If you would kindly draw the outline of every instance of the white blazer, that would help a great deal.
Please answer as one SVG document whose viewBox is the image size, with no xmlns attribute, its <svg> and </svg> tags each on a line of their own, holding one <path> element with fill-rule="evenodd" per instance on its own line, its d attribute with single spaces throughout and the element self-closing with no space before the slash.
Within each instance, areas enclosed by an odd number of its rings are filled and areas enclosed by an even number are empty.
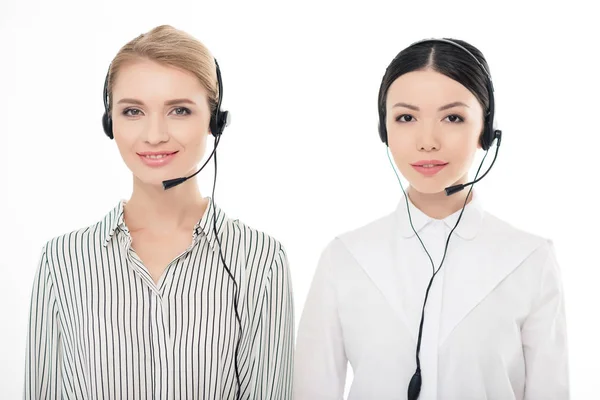
<svg viewBox="0 0 600 400">
<path fill-rule="evenodd" d="M 569 400 L 568 359 L 562 285 L 551 241 L 519 230 L 483 211 L 479 196 L 475 192 L 451 238 L 443 266 L 435 277 L 427 303 L 420 357 L 423 383 L 419 400 Z M 294 400 L 335 400 L 343 398 L 347 363 L 351 365 L 354 375 L 348 400 L 406 399 L 408 385 L 416 367 L 415 352 L 421 311 L 426 288 L 433 271 L 431 263 L 409 223 L 404 197 L 395 212 L 365 226 L 335 238 L 323 252 L 301 317 L 295 355 Z M 441 220 L 431 219 L 409 202 L 413 224 L 438 269 L 447 238 L 461 211 Z"/>
</svg>

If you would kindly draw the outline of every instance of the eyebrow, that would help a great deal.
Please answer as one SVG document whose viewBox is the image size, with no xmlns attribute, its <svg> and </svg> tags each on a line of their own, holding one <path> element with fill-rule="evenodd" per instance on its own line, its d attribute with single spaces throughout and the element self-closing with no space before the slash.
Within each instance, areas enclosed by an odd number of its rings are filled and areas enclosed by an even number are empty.
<svg viewBox="0 0 600 400">
<path fill-rule="evenodd" d="M 177 104 L 189 104 L 193 105 L 197 104 L 193 101 L 189 99 L 185 98 L 182 98 L 178 99 L 174 99 L 166 101 L 165 104 L 166 106 Z M 123 104 L 121 103 L 140 105 L 144 105 L 144 104 L 141 100 L 130 98 L 123 98 L 116 103 L 119 104 Z"/>
<path fill-rule="evenodd" d="M 469 107 L 468 105 L 462 102 L 458 101 L 457 101 L 445 105 L 438 108 L 438 111 L 442 111 L 455 107 L 460 106 Z M 407 103 L 401 102 L 397 102 L 399 103 L 394 104 L 393 108 L 398 107 L 404 107 L 415 111 L 419 111 L 421 109 L 418 107 Z"/>
</svg>

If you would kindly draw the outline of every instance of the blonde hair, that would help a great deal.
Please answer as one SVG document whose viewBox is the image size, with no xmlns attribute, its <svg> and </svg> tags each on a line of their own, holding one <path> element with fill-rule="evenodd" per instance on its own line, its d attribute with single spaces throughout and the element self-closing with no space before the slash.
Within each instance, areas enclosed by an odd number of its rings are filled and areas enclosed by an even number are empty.
<svg viewBox="0 0 600 400">
<path fill-rule="evenodd" d="M 120 69 L 127 63 L 141 59 L 148 59 L 164 65 L 172 66 L 191 73 L 196 76 L 208 94 L 208 102 L 212 113 L 216 108 L 219 94 L 218 90 L 215 60 L 208 49 L 197 39 L 185 32 L 168 25 L 162 25 L 154 28 L 148 32 L 140 35 L 123 46 L 114 58 L 110 66 L 107 80 L 109 111 L 112 107 L 112 90 Z"/>
</svg>

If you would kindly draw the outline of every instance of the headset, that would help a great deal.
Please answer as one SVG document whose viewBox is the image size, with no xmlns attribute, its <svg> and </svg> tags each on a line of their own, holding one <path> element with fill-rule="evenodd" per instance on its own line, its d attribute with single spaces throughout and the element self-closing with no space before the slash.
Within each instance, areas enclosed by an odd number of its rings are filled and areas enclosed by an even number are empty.
<svg viewBox="0 0 600 400">
<path fill-rule="evenodd" d="M 501 141 L 502 132 L 496 127 L 494 101 L 494 91 L 491 76 L 489 72 L 474 54 L 460 44 L 448 39 L 434 39 L 423 40 L 413 43 L 408 47 L 427 42 L 441 42 L 450 44 L 461 49 L 471 56 L 480 67 L 487 77 L 487 88 L 489 95 L 489 107 L 485 114 L 484 129 L 480 139 L 481 146 L 485 154 L 472 182 L 452 186 L 445 189 L 448 196 L 460 191 L 467 186 L 471 186 L 457 220 L 446 241 L 442 259 L 438 268 L 436 269 L 433 261 L 423 242 L 413 226 L 407 195 L 390 155 L 385 120 L 386 116 L 385 101 L 382 96 L 384 82 L 382 81 L 378 102 L 379 120 L 378 130 L 381 141 L 386 145 L 388 159 L 393 169 L 404 194 L 410 225 L 421 244 L 431 263 L 433 273 L 426 291 L 421 316 L 416 351 L 416 370 L 409 383 L 408 390 L 408 400 L 418 400 L 422 384 L 421 368 L 419 356 L 421 345 L 426 303 L 434 279 L 441 268 L 445 259 L 450 238 L 460 221 L 469 198 L 474 184 L 486 176 L 493 166 L 497 156 Z M 496 141 L 496 149 L 494 159 L 484 174 L 478 178 L 479 173 L 494 141 Z"/>
<path fill-rule="evenodd" d="M 211 205 L 213 216 L 213 232 L 218 245 L 219 255 L 224 267 L 234 286 L 234 310 L 240 333 L 237 338 L 234 359 L 236 380 L 237 386 L 236 399 L 240 399 L 241 395 L 241 385 L 238 361 L 239 348 L 243 332 L 241 320 L 238 307 L 239 295 L 238 285 L 225 260 L 222 250 L 222 245 L 218 236 L 216 224 L 217 216 L 215 210 L 215 192 L 217 173 L 217 155 L 216 151 L 224 130 L 231 122 L 231 112 L 222 110 L 221 109 L 223 94 L 223 89 L 221 73 L 219 65 L 216 59 L 214 59 L 216 70 L 218 90 L 218 98 L 216 107 L 211 113 L 209 125 L 210 131 L 214 138 L 214 147 L 209 157 L 199 170 L 187 177 L 176 178 L 168 180 L 162 182 L 165 191 L 180 184 L 191 178 L 200 172 L 214 156 L 214 175 Z M 108 86 L 111 70 L 110 65 L 105 80 L 103 93 L 104 113 L 102 117 L 102 123 L 104 132 L 111 140 L 114 139 L 112 120 L 110 115 L 109 96 L 109 90 Z"/>
</svg>

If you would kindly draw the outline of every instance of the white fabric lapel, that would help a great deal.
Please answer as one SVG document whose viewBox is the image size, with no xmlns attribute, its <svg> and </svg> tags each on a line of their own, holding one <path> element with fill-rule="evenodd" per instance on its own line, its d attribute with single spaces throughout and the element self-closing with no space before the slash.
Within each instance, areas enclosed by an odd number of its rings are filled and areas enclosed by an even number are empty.
<svg viewBox="0 0 600 400">
<path fill-rule="evenodd" d="M 410 324 L 401 304 L 398 281 L 399 277 L 395 254 L 395 248 L 397 244 L 396 217 L 394 213 L 376 221 L 356 231 L 350 232 L 340 236 L 340 240 L 362 268 L 382 294 L 393 310 L 395 314 L 402 322 L 410 332 L 416 342 L 417 332 L 412 328 L 414 324 Z"/>
<path fill-rule="evenodd" d="M 532 235 L 517 231 L 509 225 L 486 213 L 482 228 L 477 236 L 472 241 L 464 242 L 447 256 L 452 259 L 451 264 L 446 266 L 444 288 L 443 309 L 439 341 L 440 345 L 445 341 L 457 325 L 476 307 L 542 243 L 542 239 Z M 521 237 L 515 239 L 515 233 Z"/>
</svg>

